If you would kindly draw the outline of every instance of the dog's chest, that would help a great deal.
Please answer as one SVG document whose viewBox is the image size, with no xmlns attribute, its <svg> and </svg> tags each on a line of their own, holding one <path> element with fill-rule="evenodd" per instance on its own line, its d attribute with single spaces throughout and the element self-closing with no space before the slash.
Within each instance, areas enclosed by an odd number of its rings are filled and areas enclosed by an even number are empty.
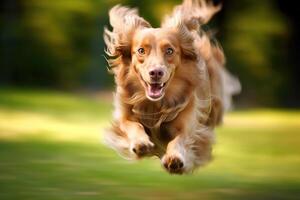
<svg viewBox="0 0 300 200">
<path fill-rule="evenodd" d="M 136 120 L 144 126 L 146 132 L 149 136 L 151 141 L 155 144 L 156 147 L 155 151 L 157 156 L 164 155 L 168 142 L 172 139 L 172 134 L 169 129 L 172 124 L 172 122 L 178 115 L 187 105 L 188 101 L 174 101 L 174 104 L 164 104 L 143 102 L 138 104 L 132 105 L 132 112 Z"/>
<path fill-rule="evenodd" d="M 176 118 L 179 112 L 178 108 L 167 109 L 162 106 L 155 104 L 144 104 L 140 103 L 142 104 L 133 105 L 132 111 L 135 116 L 141 124 L 150 129 L 158 129 L 162 123 L 167 122 L 169 122 Z"/>
</svg>

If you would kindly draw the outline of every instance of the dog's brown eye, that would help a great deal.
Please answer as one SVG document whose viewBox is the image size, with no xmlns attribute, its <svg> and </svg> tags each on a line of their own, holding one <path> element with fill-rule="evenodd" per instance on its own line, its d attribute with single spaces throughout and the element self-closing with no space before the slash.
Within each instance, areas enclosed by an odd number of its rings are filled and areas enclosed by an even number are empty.
<svg viewBox="0 0 300 200">
<path fill-rule="evenodd" d="M 167 48 L 166 53 L 168 55 L 172 55 L 174 51 L 172 48 Z"/>
<path fill-rule="evenodd" d="M 146 53 L 145 52 L 144 48 L 139 48 L 138 51 L 138 53 L 142 55 Z"/>
</svg>

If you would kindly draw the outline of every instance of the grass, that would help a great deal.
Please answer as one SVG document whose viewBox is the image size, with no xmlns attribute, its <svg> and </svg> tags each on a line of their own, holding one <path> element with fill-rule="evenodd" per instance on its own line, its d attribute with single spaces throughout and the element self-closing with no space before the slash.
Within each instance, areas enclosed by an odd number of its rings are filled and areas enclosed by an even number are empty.
<svg viewBox="0 0 300 200">
<path fill-rule="evenodd" d="M 217 140 L 214 151 L 214 161 L 191 175 L 179 176 L 169 175 L 161 167 L 158 159 L 152 158 L 134 162 L 125 161 L 101 143 L 101 133 L 109 124 L 112 106 L 110 101 L 83 95 L 70 94 L 54 91 L 25 90 L 11 89 L 0 89 L 0 199 L 6 200 L 13 199 L 41 199 L 45 200 L 62 199 L 89 199 L 183 199 L 225 200 L 246 199 L 300 199 L 300 111 L 270 110 L 237 111 L 227 115 L 223 126 L 217 129 Z"/>
</svg>

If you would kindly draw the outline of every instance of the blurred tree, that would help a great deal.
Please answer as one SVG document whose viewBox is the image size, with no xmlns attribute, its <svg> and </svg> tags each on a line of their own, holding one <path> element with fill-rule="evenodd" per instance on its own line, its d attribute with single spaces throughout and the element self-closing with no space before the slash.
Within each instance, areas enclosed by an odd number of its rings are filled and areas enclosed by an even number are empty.
<svg viewBox="0 0 300 200">
<path fill-rule="evenodd" d="M 284 37 L 288 34 L 285 19 L 281 14 L 274 6 L 274 1 L 268 0 L 257 2 L 246 0 L 242 2 L 235 0 L 226 5 L 225 11 L 224 34 L 224 46 L 228 61 L 228 67 L 239 76 L 243 87 L 243 95 L 240 97 L 244 104 L 265 105 L 276 105 L 278 102 L 276 96 L 277 91 L 284 82 L 286 77 L 284 67 L 283 69 L 284 55 L 277 49 L 282 49 Z"/>
<path fill-rule="evenodd" d="M 279 94 L 278 98 L 280 101 L 280 105 L 291 107 L 300 107 L 300 94 L 299 90 L 300 82 L 299 76 L 300 72 L 300 61 L 299 57 L 300 47 L 300 38 L 299 11 L 299 7 L 297 1 L 293 1 L 277 0 L 278 4 L 277 5 L 279 10 L 287 17 L 288 21 L 289 29 L 290 33 L 288 37 L 282 38 L 284 44 L 280 52 L 284 52 L 283 56 L 285 60 L 285 62 L 281 69 L 285 71 L 286 78 L 284 83 L 277 93 Z"/>
<path fill-rule="evenodd" d="M 92 65 L 92 57 L 95 45 L 99 45 L 97 58 L 100 59 L 103 47 L 99 42 L 101 37 L 100 28 L 107 20 L 107 9 L 108 5 L 105 1 L 101 2 L 97 1 L 66 0 L 62 1 L 54 1 L 46 0 L 42 1 L 36 0 L 24 1 L 26 0 L 12 1 L 7 0 L 2 2 L 3 6 L 1 12 L 1 27 L 4 31 L 1 35 L 1 64 L 3 72 L 1 75 L 1 82 L 5 83 L 60 87 L 61 88 L 75 88 L 81 85 L 84 81 L 89 82 L 86 78 L 89 67 Z M 103 59 L 100 63 L 105 64 Z M 103 71 L 97 70 L 98 73 Z"/>
</svg>

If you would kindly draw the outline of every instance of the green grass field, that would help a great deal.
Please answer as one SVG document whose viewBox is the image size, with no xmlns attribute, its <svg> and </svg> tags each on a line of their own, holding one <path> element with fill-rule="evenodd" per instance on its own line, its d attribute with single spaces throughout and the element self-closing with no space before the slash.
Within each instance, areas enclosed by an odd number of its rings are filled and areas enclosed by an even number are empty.
<svg viewBox="0 0 300 200">
<path fill-rule="evenodd" d="M 180 176 L 167 174 L 161 167 L 158 159 L 152 158 L 135 162 L 131 162 L 124 160 L 101 143 L 101 133 L 109 124 L 111 117 L 111 101 L 86 95 L 77 95 L 51 91 L 0 89 L 0 200 L 14 199 L 43 200 L 70 199 L 74 200 L 85 199 L 89 200 L 118 199 L 185 199 L 221 200 L 250 199 L 260 200 L 277 199 L 300 199 L 300 111 L 266 110 L 237 111 L 227 115 L 223 126 L 217 129 L 217 141 L 215 145 L 213 162 L 191 175 Z"/>
</svg>

